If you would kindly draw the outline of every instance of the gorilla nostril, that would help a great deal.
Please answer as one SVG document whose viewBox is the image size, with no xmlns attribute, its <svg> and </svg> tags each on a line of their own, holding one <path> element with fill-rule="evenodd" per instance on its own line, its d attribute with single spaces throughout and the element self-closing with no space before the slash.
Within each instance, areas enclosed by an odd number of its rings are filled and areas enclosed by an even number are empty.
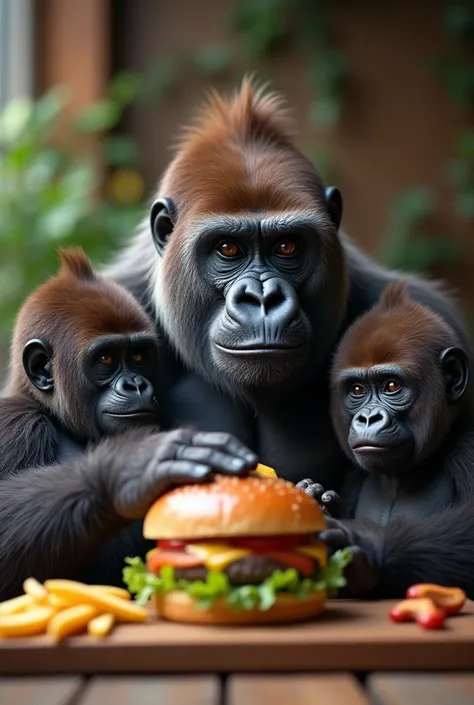
<svg viewBox="0 0 474 705">
<path fill-rule="evenodd" d="M 136 376 L 134 380 L 136 389 L 141 393 L 145 392 L 148 388 L 148 383 L 143 377 L 137 376 Z"/>
<path fill-rule="evenodd" d="M 271 309 L 277 308 L 284 303 L 284 298 L 281 293 L 282 292 L 276 291 L 272 291 L 263 296 L 262 303 L 267 314 Z"/>
<path fill-rule="evenodd" d="M 359 414 L 356 419 L 356 421 L 362 425 L 367 426 L 368 424 L 368 418 L 367 416 L 363 414 Z"/>
<path fill-rule="evenodd" d="M 367 420 L 367 425 L 370 426 L 376 423 L 379 423 L 383 421 L 383 416 L 380 412 L 376 412 L 376 413 L 370 415 L 368 419 Z"/>
</svg>

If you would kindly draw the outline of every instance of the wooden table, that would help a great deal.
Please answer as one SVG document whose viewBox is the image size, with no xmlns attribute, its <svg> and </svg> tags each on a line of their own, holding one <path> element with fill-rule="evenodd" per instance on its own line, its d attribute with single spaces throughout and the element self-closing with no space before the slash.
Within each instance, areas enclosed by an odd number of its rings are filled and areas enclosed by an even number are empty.
<svg viewBox="0 0 474 705">
<path fill-rule="evenodd" d="M 326 614 L 308 624 L 260 628 L 209 628 L 153 621 L 148 624 L 119 626 L 107 640 L 95 641 L 86 636 L 75 637 L 60 645 L 53 645 L 45 636 L 0 642 L 0 704 L 11 705 L 164 705 L 192 703 L 196 705 L 327 705 L 363 705 L 369 703 L 380 705 L 468 705 L 474 705 L 474 602 L 468 602 L 462 613 L 448 621 L 446 630 L 424 631 L 414 624 L 392 624 L 386 616 L 393 602 L 334 601 L 328 603 Z M 361 673 L 369 675 L 362 684 Z"/>
</svg>

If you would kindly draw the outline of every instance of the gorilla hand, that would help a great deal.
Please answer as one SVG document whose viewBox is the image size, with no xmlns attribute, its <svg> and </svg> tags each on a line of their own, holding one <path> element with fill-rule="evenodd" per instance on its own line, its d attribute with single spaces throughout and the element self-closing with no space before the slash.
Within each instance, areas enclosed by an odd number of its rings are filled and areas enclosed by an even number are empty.
<svg viewBox="0 0 474 705">
<path fill-rule="evenodd" d="M 379 581 L 383 542 L 383 527 L 367 522 L 347 521 L 343 522 L 327 517 L 327 529 L 320 533 L 319 537 L 329 548 L 334 550 L 346 548 L 351 552 L 352 558 L 345 570 L 345 577 L 347 581 L 347 587 L 339 593 L 341 597 L 347 592 L 350 596 L 365 597 L 374 596 Z"/>
<path fill-rule="evenodd" d="M 311 479 L 303 479 L 295 486 L 303 490 L 317 502 L 324 512 L 326 514 L 331 515 L 337 515 L 338 507 L 340 503 L 340 496 L 334 491 L 325 491 L 322 485 L 318 483 L 314 483 Z"/>
<path fill-rule="evenodd" d="M 131 444 L 133 455 L 128 463 L 123 461 L 113 469 L 109 467 L 103 478 L 107 498 L 117 515 L 128 520 L 142 518 L 156 499 L 165 492 L 175 485 L 209 481 L 214 473 L 244 476 L 257 466 L 258 459 L 256 455 L 227 433 L 194 432 L 188 429 L 180 429 L 169 432 L 142 436 L 137 445 Z"/>
</svg>

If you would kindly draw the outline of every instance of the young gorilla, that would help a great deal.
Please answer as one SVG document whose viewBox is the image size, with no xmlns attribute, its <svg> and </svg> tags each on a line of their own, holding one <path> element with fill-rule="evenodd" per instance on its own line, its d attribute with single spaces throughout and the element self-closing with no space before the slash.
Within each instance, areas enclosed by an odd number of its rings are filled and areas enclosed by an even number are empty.
<svg viewBox="0 0 474 705">
<path fill-rule="evenodd" d="M 395 283 L 388 287 L 377 305 L 348 329 L 337 351 L 332 371 L 332 416 L 336 433 L 343 449 L 358 469 L 349 475 L 341 493 L 341 516 L 353 521 L 331 522 L 324 537 L 332 547 L 355 545 L 356 558 L 349 571 L 349 584 L 353 592 L 388 597 L 402 597 L 409 586 L 420 581 L 460 586 L 474 598 L 474 511 L 472 507 L 474 492 L 474 418 L 469 382 L 469 362 L 454 331 L 438 316 L 409 297 L 403 284 Z"/>
<path fill-rule="evenodd" d="M 175 483 L 206 481 L 213 471 L 241 474 L 257 464 L 255 456 L 225 434 L 195 433 L 186 429 L 159 433 L 159 406 L 154 394 L 158 387 L 159 354 L 158 341 L 152 323 L 132 296 L 120 286 L 95 274 L 88 260 L 80 250 L 62 251 L 62 268 L 57 275 L 31 295 L 20 312 L 13 337 L 8 395 L 0 399 L 0 493 L 4 501 L 0 515 L 1 598 L 17 593 L 25 576 L 77 576 L 82 566 L 84 579 L 120 583 L 124 557 L 128 551 L 145 551 L 140 524 L 128 527 L 131 520 L 141 518 L 157 496 Z M 11 514 L 8 499 L 23 496 L 28 512 Z M 126 526 L 125 530 L 105 546 L 95 562 L 85 566 L 85 560 L 106 540 Z M 58 549 L 56 539 L 60 533 L 65 547 L 60 564 L 50 564 Z M 21 537 L 29 535 L 37 550 L 25 552 Z M 144 424 L 150 426 L 148 431 L 133 429 Z M 99 442 L 109 434 L 117 437 L 113 440 Z M 55 493 L 48 491 L 54 479 Z"/>
</svg>

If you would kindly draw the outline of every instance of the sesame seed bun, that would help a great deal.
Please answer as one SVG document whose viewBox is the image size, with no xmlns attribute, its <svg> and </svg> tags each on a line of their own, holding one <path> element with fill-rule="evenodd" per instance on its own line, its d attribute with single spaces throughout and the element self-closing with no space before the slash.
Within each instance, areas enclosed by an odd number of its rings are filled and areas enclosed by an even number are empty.
<svg viewBox="0 0 474 705">
<path fill-rule="evenodd" d="M 326 595 L 325 591 L 313 592 L 304 598 L 300 598 L 287 594 L 278 595 L 274 604 L 267 610 L 235 610 L 221 598 L 217 599 L 211 609 L 199 609 L 194 599 L 181 590 L 161 595 L 154 595 L 152 599 L 155 608 L 160 618 L 171 621 L 219 626 L 288 623 L 308 620 L 322 613 L 325 609 Z"/>
<path fill-rule="evenodd" d="M 319 533 L 327 527 L 325 517 L 315 501 L 302 490 L 286 480 L 257 477 L 238 478 L 218 475 L 213 482 L 183 486 L 166 493 L 153 504 L 145 518 L 143 531 L 144 537 L 152 540 L 167 539 L 204 539 L 213 537 L 285 535 Z"/>
</svg>

